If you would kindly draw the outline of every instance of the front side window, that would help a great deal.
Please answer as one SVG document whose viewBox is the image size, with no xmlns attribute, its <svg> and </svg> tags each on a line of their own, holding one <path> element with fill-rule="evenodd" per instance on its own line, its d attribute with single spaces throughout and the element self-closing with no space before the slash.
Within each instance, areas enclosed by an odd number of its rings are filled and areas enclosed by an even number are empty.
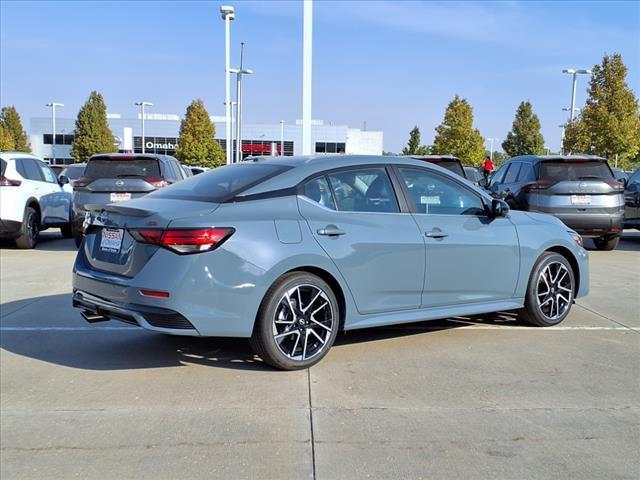
<svg viewBox="0 0 640 480">
<path fill-rule="evenodd" d="M 517 178 L 518 178 L 518 174 L 520 170 L 521 163 L 517 162 L 513 162 L 515 163 L 512 163 L 506 174 L 503 182 L 501 182 L 507 184 L 514 183 L 515 183 Z"/>
<path fill-rule="evenodd" d="M 522 163 L 521 165 L 520 172 L 518 176 L 518 182 L 531 182 L 535 180 L 535 174 L 532 165 L 529 163 Z"/>
<path fill-rule="evenodd" d="M 42 162 L 36 161 L 36 162 L 42 173 L 42 175 L 46 182 L 53 183 L 57 183 L 57 178 L 55 174 L 50 168 L 50 167 Z"/>
<path fill-rule="evenodd" d="M 307 182 L 304 186 L 303 195 L 313 201 L 329 209 L 335 210 L 335 206 L 328 182 L 326 177 L 319 177 Z"/>
<path fill-rule="evenodd" d="M 490 185 L 491 186 L 502 183 L 502 181 L 506 172 L 507 168 L 509 167 L 509 163 L 506 163 L 499 168 L 491 178 Z"/>
<path fill-rule="evenodd" d="M 639 169 L 628 178 L 627 185 L 629 186 L 637 184 L 640 184 L 640 169 Z"/>
<path fill-rule="evenodd" d="M 485 215 L 485 210 L 480 197 L 456 182 L 426 170 L 400 167 L 399 170 L 402 178 L 409 192 L 410 198 L 413 201 L 416 213 L 427 214 L 462 215 Z"/>
<path fill-rule="evenodd" d="M 342 211 L 365 212 L 394 213 L 400 212 L 391 182 L 384 168 L 367 168 L 365 169 L 338 172 L 328 175 L 334 192 L 338 210 Z"/>
</svg>

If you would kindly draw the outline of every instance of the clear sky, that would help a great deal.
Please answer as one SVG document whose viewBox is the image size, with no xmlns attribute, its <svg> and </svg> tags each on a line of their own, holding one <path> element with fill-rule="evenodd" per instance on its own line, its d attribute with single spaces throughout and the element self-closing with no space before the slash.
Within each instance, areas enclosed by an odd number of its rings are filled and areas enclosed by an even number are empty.
<svg viewBox="0 0 640 480">
<path fill-rule="evenodd" d="M 313 117 L 334 123 L 385 131 L 385 149 L 397 152 L 406 144 L 409 130 L 417 124 L 422 132 L 422 142 L 429 145 L 448 102 L 457 94 L 467 98 L 474 108 L 475 123 L 485 137 L 505 138 L 518 103 L 529 98 L 541 120 L 547 145 L 557 150 L 560 139 L 560 127 L 568 114 L 560 110 L 570 104 L 570 79 L 560 71 L 568 67 L 589 68 L 601 61 L 604 53 L 620 52 L 629 70 L 628 82 L 637 94 L 640 90 L 640 2 L 603 2 L 406 2 L 381 0 L 344 2 L 314 1 L 314 66 Z M 153 112 L 183 114 L 191 99 L 203 98 L 211 115 L 224 114 L 224 26 L 218 12 L 221 2 L 198 1 L 86 2 L 41 1 L 37 2 L 0 0 L 0 104 L 15 105 L 28 129 L 28 117 L 50 115 L 44 104 L 53 100 L 66 104 L 60 115 L 73 118 L 93 88 L 104 94 L 109 110 L 129 118 L 138 114 L 133 102 L 142 99 L 154 102 Z M 246 66 L 256 72 L 244 82 L 244 122 L 255 123 L 292 122 L 301 117 L 302 2 L 227 1 L 236 8 L 236 19 L 232 24 L 233 63 L 239 63 L 239 41 L 246 42 Z M 586 78 L 579 79 L 577 106 L 585 101 Z"/>
</svg>

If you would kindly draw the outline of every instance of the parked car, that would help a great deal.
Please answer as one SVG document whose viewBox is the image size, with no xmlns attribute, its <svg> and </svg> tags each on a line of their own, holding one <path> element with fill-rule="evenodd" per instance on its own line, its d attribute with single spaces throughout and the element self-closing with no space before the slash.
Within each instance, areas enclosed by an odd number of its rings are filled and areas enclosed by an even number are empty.
<svg viewBox="0 0 640 480">
<path fill-rule="evenodd" d="M 625 190 L 624 194 L 625 198 L 625 205 L 624 228 L 634 228 L 640 230 L 640 168 L 631 175 L 625 183 Z"/>
<path fill-rule="evenodd" d="M 64 177 L 58 178 L 46 163 L 36 156 L 21 152 L 0 152 L 1 171 L 0 182 L 0 237 L 14 240 L 18 248 L 35 248 L 39 238 L 39 232 L 48 228 L 59 227 L 65 239 L 71 237 L 70 215 L 71 207 L 71 194 L 64 191 L 63 186 L 68 180 Z"/>
<path fill-rule="evenodd" d="M 61 173 L 63 169 L 64 171 L 65 165 L 54 165 L 48 164 L 52 171 L 53 171 L 58 177 Z"/>
<path fill-rule="evenodd" d="M 484 178 L 483 174 L 481 172 L 477 167 L 469 166 L 464 166 L 463 169 L 465 174 L 465 178 L 475 185 L 479 185 Z"/>
<path fill-rule="evenodd" d="M 523 320 L 538 326 L 557 325 L 567 316 L 574 299 L 588 292 L 588 258 L 579 235 L 552 216 L 516 211 L 455 175 L 425 162 L 405 157 L 339 156 L 273 158 L 224 166 L 131 201 L 91 207 L 85 237 L 76 259 L 73 276 L 73 303 L 89 322 L 120 320 L 152 330 L 176 335 L 250 337 L 255 352 L 267 363 L 281 369 L 306 368 L 320 360 L 333 344 L 338 331 L 488 312 L 519 309 Z"/>
<path fill-rule="evenodd" d="M 615 179 L 623 184 L 627 179 L 629 175 L 629 174 L 623 170 L 618 168 L 612 167 L 612 171 Z"/>
<path fill-rule="evenodd" d="M 457 157 L 449 155 L 432 155 L 418 156 L 412 155 L 411 158 L 422 161 L 430 163 L 435 164 L 452 172 L 466 179 L 465 170 L 462 165 L 460 161 Z"/>
<path fill-rule="evenodd" d="M 185 175 L 185 178 L 188 178 L 193 176 L 193 173 L 190 167 L 186 165 L 182 164 L 181 163 L 181 167 Z"/>
<path fill-rule="evenodd" d="M 63 188 L 70 193 L 74 192 L 73 191 L 73 186 L 76 180 L 82 177 L 87 163 L 80 163 L 78 164 L 70 164 L 65 167 L 58 175 L 58 177 L 63 176 L 67 177 L 70 182 L 64 184 Z"/>
<path fill-rule="evenodd" d="M 209 168 L 207 167 L 188 167 L 191 171 L 194 176 L 205 172 L 209 170 Z"/>
<path fill-rule="evenodd" d="M 124 201 L 139 197 L 184 179 L 186 175 L 182 169 L 180 163 L 173 157 L 164 155 L 148 154 L 102 154 L 92 156 L 87 163 L 82 177 L 74 181 L 73 190 L 73 207 L 72 218 L 73 234 L 77 247 L 82 242 L 83 224 L 88 205 L 105 204 Z"/>
<path fill-rule="evenodd" d="M 616 180 L 606 159 L 587 155 L 563 156 L 532 156 L 515 156 L 497 170 L 490 180 L 488 188 L 492 196 L 504 199 L 512 209 L 540 212 L 552 214 L 583 236 L 592 237 L 596 248 L 600 250 L 612 250 L 616 248 L 623 225 L 624 209 L 623 185 Z"/>
</svg>

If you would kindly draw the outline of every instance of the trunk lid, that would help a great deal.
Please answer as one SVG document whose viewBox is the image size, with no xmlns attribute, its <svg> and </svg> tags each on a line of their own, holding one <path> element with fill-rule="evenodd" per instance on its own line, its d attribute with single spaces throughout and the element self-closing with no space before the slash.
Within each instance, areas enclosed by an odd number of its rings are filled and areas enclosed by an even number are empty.
<svg viewBox="0 0 640 480">
<path fill-rule="evenodd" d="M 93 269 L 132 278 L 139 272 L 160 247 L 137 242 L 129 233 L 129 229 L 166 229 L 172 221 L 182 218 L 195 218 L 209 214 L 216 210 L 219 204 L 206 202 L 151 198 L 142 198 L 119 204 L 90 204 L 86 206 L 90 217 L 84 244 L 84 254 L 89 265 Z"/>
</svg>

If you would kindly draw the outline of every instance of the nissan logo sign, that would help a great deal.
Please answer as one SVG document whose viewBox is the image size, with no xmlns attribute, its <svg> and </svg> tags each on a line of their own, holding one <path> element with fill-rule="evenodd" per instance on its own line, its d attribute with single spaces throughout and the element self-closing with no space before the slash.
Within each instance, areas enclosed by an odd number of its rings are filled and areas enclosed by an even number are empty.
<svg viewBox="0 0 640 480">
<path fill-rule="evenodd" d="M 124 181 L 122 180 L 117 180 L 115 183 L 116 186 L 122 186 L 124 185 Z"/>
</svg>

